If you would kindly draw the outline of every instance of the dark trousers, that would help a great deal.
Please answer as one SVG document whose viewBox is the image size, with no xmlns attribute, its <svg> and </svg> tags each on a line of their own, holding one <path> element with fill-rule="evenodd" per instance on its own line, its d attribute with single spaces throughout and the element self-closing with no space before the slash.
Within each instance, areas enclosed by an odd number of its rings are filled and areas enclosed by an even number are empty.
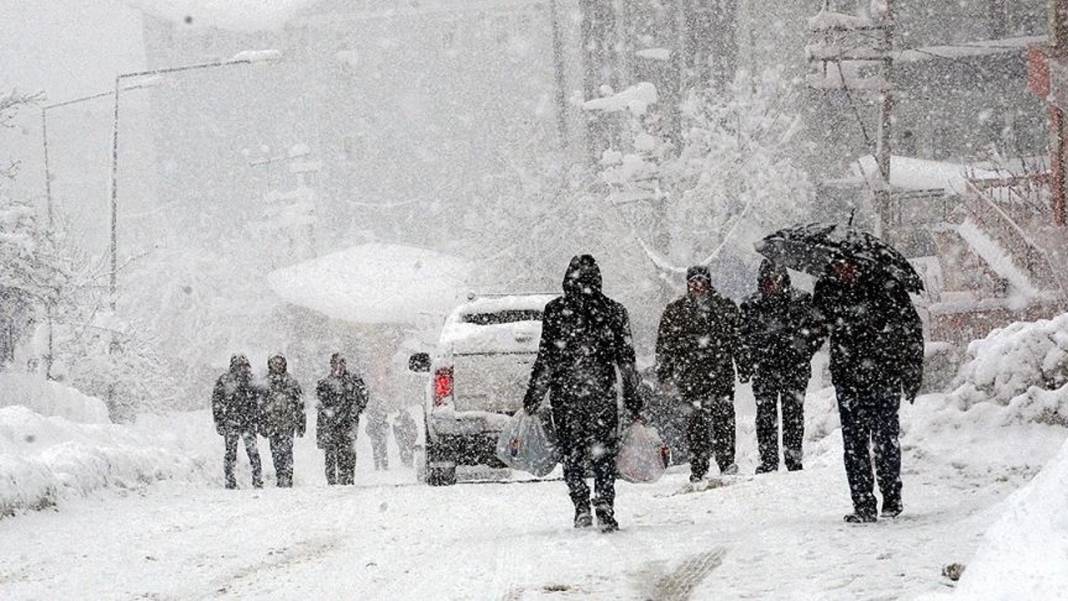
<svg viewBox="0 0 1068 601">
<path fill-rule="evenodd" d="M 280 434 L 278 435 L 272 435 L 269 439 L 271 453 L 274 467 L 276 474 L 277 487 L 292 487 L 293 481 L 293 448 L 294 440 L 292 434 Z"/>
<path fill-rule="evenodd" d="M 370 436 L 371 440 L 374 465 L 374 470 L 388 470 L 388 435 L 383 434 L 381 435 Z"/>
<path fill-rule="evenodd" d="M 569 440 L 563 451 L 563 476 L 569 490 L 569 495 L 576 509 L 590 511 L 590 488 L 586 481 L 587 467 L 592 468 L 594 484 L 594 494 L 593 503 L 595 510 L 612 515 L 615 495 L 615 480 L 617 475 L 615 461 L 618 448 L 618 442 L 613 435 L 602 437 L 590 435 L 580 437 L 576 440 Z"/>
<path fill-rule="evenodd" d="M 234 472 L 239 441 L 243 439 L 252 474 L 252 485 L 258 488 L 263 486 L 261 461 L 257 446 L 256 433 L 249 431 L 229 430 L 224 433 L 225 452 L 224 457 L 224 469 L 225 487 L 230 488 L 237 488 L 236 478 Z"/>
<path fill-rule="evenodd" d="M 691 411 L 687 431 L 690 448 L 691 475 L 690 479 L 695 482 L 701 479 L 707 474 L 710 463 L 710 457 L 714 452 L 716 463 L 722 473 L 735 464 L 735 455 L 736 421 L 732 395 L 722 396 L 711 396 L 701 399 L 690 399 L 685 401 Z"/>
<path fill-rule="evenodd" d="M 899 441 L 900 429 L 898 414 L 901 396 L 896 390 L 872 388 L 862 389 L 845 386 L 835 386 L 843 435 L 845 467 L 855 510 L 859 513 L 876 513 L 876 500 L 873 493 L 874 478 L 870 448 L 874 453 L 874 465 L 884 506 L 901 504 L 901 453 Z"/>
<path fill-rule="evenodd" d="M 337 484 L 346 485 L 354 485 L 354 476 L 356 456 L 354 441 L 345 437 L 338 437 L 324 448 L 325 471 L 327 482 L 331 485 Z"/>
<path fill-rule="evenodd" d="M 770 380 L 754 379 L 753 389 L 756 402 L 756 432 L 760 457 L 760 471 L 778 470 L 779 464 L 779 408 L 781 403 L 782 415 L 782 435 L 784 462 L 788 470 L 802 470 L 802 447 L 804 432 L 804 415 L 803 404 L 807 381 L 782 382 Z"/>
</svg>

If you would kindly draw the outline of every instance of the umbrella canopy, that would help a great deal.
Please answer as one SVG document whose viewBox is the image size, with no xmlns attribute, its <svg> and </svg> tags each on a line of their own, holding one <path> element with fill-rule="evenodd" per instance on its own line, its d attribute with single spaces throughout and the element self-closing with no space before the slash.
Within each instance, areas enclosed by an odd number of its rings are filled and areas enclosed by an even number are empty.
<svg viewBox="0 0 1068 601">
<path fill-rule="evenodd" d="M 872 234 L 851 226 L 836 224 L 813 223 L 785 228 L 767 236 L 755 244 L 757 252 L 774 262 L 789 268 L 816 276 L 824 274 L 832 262 L 839 259 L 851 260 L 862 266 L 876 271 L 902 284 L 907 291 L 919 293 L 924 289 L 923 281 L 912 265 L 901 253 L 884 241 Z"/>
</svg>

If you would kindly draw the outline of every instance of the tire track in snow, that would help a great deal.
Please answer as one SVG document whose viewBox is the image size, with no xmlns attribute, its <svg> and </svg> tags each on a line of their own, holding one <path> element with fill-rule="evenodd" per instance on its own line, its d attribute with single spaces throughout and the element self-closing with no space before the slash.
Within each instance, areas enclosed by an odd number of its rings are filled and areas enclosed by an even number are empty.
<svg viewBox="0 0 1068 601">
<path fill-rule="evenodd" d="M 652 593 L 649 598 L 652 601 L 686 601 L 690 599 L 693 592 L 707 576 L 721 564 L 726 552 L 724 548 L 716 548 L 711 551 L 691 556 L 669 574 L 657 580 Z"/>
<path fill-rule="evenodd" d="M 226 576 L 215 579 L 211 584 L 211 593 L 204 596 L 213 596 L 218 597 L 234 594 L 241 595 L 234 590 L 251 577 L 260 576 L 264 572 L 287 568 L 294 565 L 318 559 L 340 546 L 341 541 L 340 537 L 311 539 L 297 542 L 293 546 L 270 552 L 269 557 L 261 561 L 240 568 Z"/>
</svg>

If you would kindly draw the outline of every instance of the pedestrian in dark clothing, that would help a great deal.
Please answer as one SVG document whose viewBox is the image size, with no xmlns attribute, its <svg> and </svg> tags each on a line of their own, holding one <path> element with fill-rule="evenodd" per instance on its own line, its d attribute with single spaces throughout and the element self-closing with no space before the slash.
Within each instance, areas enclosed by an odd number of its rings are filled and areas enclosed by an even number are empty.
<svg viewBox="0 0 1068 601">
<path fill-rule="evenodd" d="M 388 470 L 388 442 L 390 426 L 388 419 L 388 415 L 381 406 L 374 406 L 368 412 L 367 433 L 371 441 L 375 471 Z"/>
<path fill-rule="evenodd" d="M 275 355 L 268 360 L 267 386 L 264 392 L 263 413 L 263 422 L 264 434 L 269 441 L 278 487 L 292 487 L 293 479 L 293 450 L 294 436 L 303 437 L 306 427 L 306 418 L 302 390 L 296 380 L 288 374 L 286 360 L 282 355 Z"/>
<path fill-rule="evenodd" d="M 727 475 L 736 474 L 738 469 L 735 463 L 735 422 L 734 391 L 736 368 L 747 364 L 743 356 L 745 349 L 741 341 L 739 310 L 733 301 L 720 295 L 712 286 L 710 272 L 706 266 L 694 266 L 687 271 L 687 294 L 667 306 L 660 321 L 656 351 L 656 359 L 658 380 L 667 393 L 680 396 L 689 412 L 688 434 L 691 462 L 690 482 L 697 483 L 703 479 L 709 468 L 710 455 L 714 453 L 720 472 Z"/>
<path fill-rule="evenodd" d="M 418 425 L 406 409 L 402 409 L 393 424 L 393 428 L 394 438 L 398 447 L 401 463 L 407 467 L 412 467 L 414 462 L 414 449 L 417 437 Z"/>
<path fill-rule="evenodd" d="M 218 378 L 213 390 L 212 399 L 213 416 L 217 433 L 224 437 L 225 446 L 224 463 L 225 487 L 232 490 L 237 487 L 234 471 L 239 440 L 243 440 L 252 472 L 252 485 L 259 489 L 263 486 L 261 462 L 256 439 L 259 416 L 258 393 L 252 382 L 250 363 L 245 355 L 238 354 L 231 357 L 229 371 Z"/>
<path fill-rule="evenodd" d="M 325 472 L 328 484 L 353 485 L 356 455 L 355 447 L 360 413 L 367 407 L 368 393 L 364 382 L 359 376 L 348 371 L 345 358 L 337 352 L 330 357 L 330 374 L 318 382 L 316 389 L 318 401 L 317 409 L 316 436 L 317 446 L 324 451 Z"/>
<path fill-rule="evenodd" d="M 779 406 L 782 406 L 782 434 L 785 465 L 789 471 L 802 470 L 802 446 L 804 430 L 804 397 L 811 374 L 811 359 L 825 335 L 822 324 L 813 309 L 811 295 L 793 288 L 786 269 L 764 260 L 759 268 L 758 291 L 741 305 L 743 342 L 747 346 L 745 372 L 751 374 L 756 405 L 756 430 L 761 464 L 756 469 L 757 474 L 779 470 Z"/>
<path fill-rule="evenodd" d="M 614 514 L 615 482 L 619 432 L 616 381 L 618 372 L 623 384 L 623 403 L 630 420 L 637 420 L 642 407 L 637 389 L 638 381 L 628 315 L 625 307 L 603 295 L 601 273 L 592 255 L 583 255 L 572 258 L 563 281 L 563 296 L 549 302 L 544 309 L 540 345 L 524 401 L 525 410 L 533 416 L 549 392 L 552 417 L 562 454 L 564 475 L 575 510 L 574 527 L 591 527 L 590 490 L 585 479 L 587 464 L 593 468 L 595 494 L 593 506 L 602 531 L 609 532 L 619 529 Z"/>
<path fill-rule="evenodd" d="M 898 413 L 901 397 L 913 402 L 920 389 L 923 372 L 923 339 L 922 324 L 908 294 L 900 284 L 848 260 L 837 260 L 815 285 L 814 304 L 830 333 L 830 370 L 837 397 L 844 445 L 844 461 L 855 512 L 845 516 L 846 521 L 856 523 L 876 521 L 876 501 L 873 491 L 872 461 L 869 445 L 873 446 L 876 472 L 883 503 L 883 517 L 895 517 L 902 512 L 900 431 Z"/>
</svg>

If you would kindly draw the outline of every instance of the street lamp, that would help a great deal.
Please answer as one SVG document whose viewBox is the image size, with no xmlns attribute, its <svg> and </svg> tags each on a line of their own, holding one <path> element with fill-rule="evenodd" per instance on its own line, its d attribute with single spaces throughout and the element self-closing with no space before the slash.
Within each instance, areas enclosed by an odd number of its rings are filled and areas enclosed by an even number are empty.
<svg viewBox="0 0 1068 601">
<path fill-rule="evenodd" d="M 115 91 L 108 91 L 59 102 L 43 105 L 41 109 L 42 137 L 47 219 L 48 230 L 49 234 L 54 234 L 54 207 L 51 183 L 52 176 L 50 166 L 48 128 L 48 115 L 50 110 L 86 102 L 113 95 Z M 51 379 L 51 372 L 54 360 L 53 302 L 50 298 L 47 304 L 48 346 L 48 353 L 46 359 L 46 377 Z M 123 87 L 124 90 L 142 89 L 153 86 L 155 81 L 145 80 L 136 84 Z"/>
<path fill-rule="evenodd" d="M 82 103 L 114 95 L 113 89 L 108 91 L 59 102 L 48 104 L 41 107 L 43 154 L 47 214 L 49 231 L 54 230 L 54 218 L 53 199 L 51 187 L 51 178 L 48 131 L 48 112 L 54 109 Z M 127 85 L 121 88 L 125 91 L 154 87 L 159 81 L 147 79 L 132 85 Z"/>
<path fill-rule="evenodd" d="M 114 313 L 116 307 L 117 287 L 117 182 L 120 93 L 123 88 L 123 81 L 127 79 L 157 76 L 188 71 L 240 65 L 249 65 L 264 62 L 273 62 L 281 59 L 281 54 L 276 50 L 241 51 L 230 59 L 218 61 L 124 73 L 116 76 L 113 94 L 114 101 L 113 131 L 110 188 L 110 270 L 109 293 L 111 311 Z"/>
</svg>

